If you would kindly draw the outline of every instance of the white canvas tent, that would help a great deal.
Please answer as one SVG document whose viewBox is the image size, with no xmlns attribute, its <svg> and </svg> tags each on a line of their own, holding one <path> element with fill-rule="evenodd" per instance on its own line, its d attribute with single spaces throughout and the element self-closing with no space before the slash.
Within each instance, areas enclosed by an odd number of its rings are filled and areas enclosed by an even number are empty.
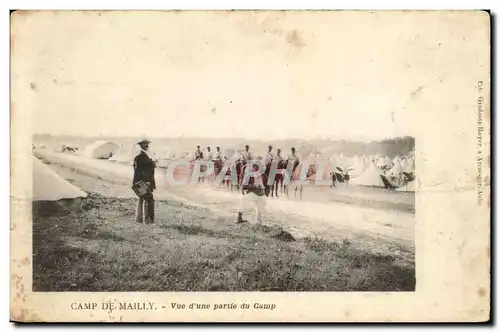
<svg viewBox="0 0 500 332">
<path fill-rule="evenodd" d="M 308 143 L 303 143 L 305 144 L 300 145 L 296 150 L 302 158 L 306 158 L 312 153 L 316 153 L 316 148 L 312 145 Z"/>
<path fill-rule="evenodd" d="M 332 156 L 336 155 L 336 151 L 337 151 L 336 147 L 332 146 L 328 146 L 319 150 L 322 154 L 328 156 Z"/>
<path fill-rule="evenodd" d="M 140 149 L 134 146 L 132 147 L 126 148 L 122 148 L 115 153 L 110 159 L 109 157 L 109 161 L 123 163 L 131 164 L 133 161 L 136 155 L 139 153 Z"/>
<path fill-rule="evenodd" d="M 87 194 L 80 189 L 69 183 L 37 158 L 33 156 L 33 190 L 32 197 L 34 208 L 34 212 L 37 214 L 47 213 L 56 210 L 73 210 L 80 207 L 83 198 L 87 197 Z"/>
<path fill-rule="evenodd" d="M 336 171 L 336 170 L 335 166 L 331 163 L 327 161 L 323 162 L 319 161 L 316 165 L 316 173 L 321 171 L 322 169 L 322 174 L 318 175 L 319 174 L 313 174 L 315 175 L 311 178 L 314 180 L 327 180 L 329 185 L 330 183 L 331 185 L 330 181 L 332 177 L 332 173 Z"/>
<path fill-rule="evenodd" d="M 387 156 L 384 158 L 379 158 L 378 162 L 378 166 L 381 167 L 392 167 L 392 160 L 388 157 Z"/>
<path fill-rule="evenodd" d="M 389 170 L 387 174 L 391 177 L 398 177 L 403 171 L 401 164 L 400 165 L 399 161 L 396 161 L 396 162 L 393 167 Z"/>
<path fill-rule="evenodd" d="M 341 154 L 337 156 L 335 162 L 336 166 L 341 167 L 339 168 L 346 169 L 350 167 L 348 158 L 346 158 L 341 152 Z"/>
<path fill-rule="evenodd" d="M 415 164 L 413 160 L 413 159 L 410 158 L 405 160 L 401 163 L 402 170 L 403 172 L 410 173 L 410 174 L 415 172 Z"/>
<path fill-rule="evenodd" d="M 108 159 L 112 157 L 112 156 L 116 154 L 120 148 L 120 146 L 112 142 L 106 141 L 97 141 L 90 144 L 85 147 L 82 152 L 82 156 L 95 159 Z"/>
<path fill-rule="evenodd" d="M 381 187 L 385 187 L 385 185 L 381 177 L 381 172 L 379 168 L 373 164 L 372 164 L 368 167 L 364 173 L 352 179 L 351 182 L 352 184 L 362 186 Z"/>
<path fill-rule="evenodd" d="M 359 159 L 352 167 L 352 171 L 350 172 L 349 173 L 351 177 L 351 178 L 358 177 L 364 173 L 366 171 L 367 167 L 366 163 L 363 159 Z"/>
<path fill-rule="evenodd" d="M 174 159 L 176 155 L 175 151 L 172 149 L 163 147 L 163 148 L 157 150 L 155 149 L 154 151 L 158 159 L 168 160 L 169 159 Z"/>
</svg>

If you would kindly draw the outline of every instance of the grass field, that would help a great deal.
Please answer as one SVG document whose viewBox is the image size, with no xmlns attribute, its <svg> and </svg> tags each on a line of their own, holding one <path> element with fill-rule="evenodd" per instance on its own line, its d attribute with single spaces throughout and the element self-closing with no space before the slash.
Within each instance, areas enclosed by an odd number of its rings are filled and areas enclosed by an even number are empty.
<svg viewBox="0 0 500 332">
<path fill-rule="evenodd" d="M 156 201 L 157 219 L 154 225 L 145 225 L 134 222 L 135 199 L 108 197 L 94 193 L 84 202 L 83 211 L 72 215 L 60 214 L 47 217 L 33 216 L 33 291 L 413 291 L 415 287 L 415 273 L 414 266 L 400 260 L 398 255 L 379 254 L 358 249 L 347 240 L 332 242 L 307 237 L 291 242 L 275 237 L 281 232 L 280 228 L 247 224 L 235 225 L 232 220 L 215 215 L 209 210 L 174 201 Z"/>
</svg>

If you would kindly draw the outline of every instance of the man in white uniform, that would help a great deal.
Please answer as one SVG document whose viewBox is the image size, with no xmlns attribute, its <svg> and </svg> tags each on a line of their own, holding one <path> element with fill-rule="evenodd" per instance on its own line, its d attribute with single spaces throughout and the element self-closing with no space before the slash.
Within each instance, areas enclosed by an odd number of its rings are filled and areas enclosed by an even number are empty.
<svg viewBox="0 0 500 332">
<path fill-rule="evenodd" d="M 249 145 L 245 145 L 245 150 L 242 154 L 242 155 L 241 159 L 245 162 L 252 160 L 252 155 L 250 151 L 249 150 Z"/>
<path fill-rule="evenodd" d="M 296 168 L 300 162 L 299 158 L 294 147 L 292 147 L 291 150 L 291 155 L 289 155 L 287 159 L 289 164 L 293 164 L 293 170 L 294 172 Z"/>
<path fill-rule="evenodd" d="M 207 146 L 207 152 L 205 157 L 206 159 L 204 160 L 211 161 L 213 160 L 213 152 L 212 154 L 210 146 Z"/>
<path fill-rule="evenodd" d="M 254 222 L 262 225 L 262 215 L 264 211 L 266 202 L 265 189 L 264 184 L 264 180 L 261 175 L 258 175 L 259 166 L 254 164 L 253 168 L 253 172 L 247 172 L 243 180 L 243 194 L 240 201 L 240 205 L 238 211 L 238 217 L 236 223 L 242 223 L 247 221 L 243 219 L 243 212 L 249 209 L 252 204 L 255 204 L 256 212 Z"/>
<path fill-rule="evenodd" d="M 272 163 L 274 158 L 274 155 L 272 151 L 273 147 L 270 145 L 269 144 L 268 150 L 265 157 L 264 158 L 264 165 L 267 165 Z"/>
</svg>

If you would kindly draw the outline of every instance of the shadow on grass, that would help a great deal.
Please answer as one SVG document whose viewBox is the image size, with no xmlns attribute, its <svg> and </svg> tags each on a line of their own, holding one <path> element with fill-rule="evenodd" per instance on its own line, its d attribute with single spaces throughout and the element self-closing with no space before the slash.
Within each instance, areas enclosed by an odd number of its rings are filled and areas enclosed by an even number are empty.
<svg viewBox="0 0 500 332">
<path fill-rule="evenodd" d="M 173 229 L 177 231 L 182 234 L 189 235 L 199 235 L 201 234 L 209 236 L 224 236 L 224 234 L 217 234 L 220 233 L 210 229 L 204 228 L 198 225 L 173 224 L 162 224 L 159 228 L 170 229 L 168 228 Z"/>
<path fill-rule="evenodd" d="M 96 255 L 80 248 L 73 247 L 58 239 L 54 239 L 50 241 L 45 241 L 35 238 L 33 260 L 33 291 L 37 292 L 52 291 L 90 291 L 94 290 L 95 281 L 99 279 L 99 273 L 98 269 L 92 269 L 93 262 L 99 259 Z M 75 264 L 80 265 L 85 265 L 91 267 L 84 272 L 78 272 L 74 269 Z"/>
<path fill-rule="evenodd" d="M 349 242 L 345 241 L 341 244 L 314 238 L 305 238 L 306 247 L 319 254 L 324 256 L 333 256 L 345 260 L 345 265 L 349 267 L 352 284 L 349 290 L 354 291 L 414 291 L 416 284 L 415 270 L 414 266 L 400 266 L 396 264 L 397 259 L 394 255 L 374 254 L 369 252 L 357 250 L 351 246 Z"/>
</svg>

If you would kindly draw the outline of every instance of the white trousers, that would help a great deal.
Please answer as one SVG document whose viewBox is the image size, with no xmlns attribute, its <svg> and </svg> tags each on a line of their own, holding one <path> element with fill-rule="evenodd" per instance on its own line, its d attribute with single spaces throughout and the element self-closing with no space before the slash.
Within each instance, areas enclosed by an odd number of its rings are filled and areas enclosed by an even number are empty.
<svg viewBox="0 0 500 332">
<path fill-rule="evenodd" d="M 244 212 L 252 209 L 252 205 L 255 204 L 255 209 L 256 213 L 255 218 L 255 222 L 262 223 L 262 215 L 264 211 L 266 203 L 266 196 L 264 195 L 260 196 L 252 192 L 248 192 L 246 195 L 242 195 L 239 207 L 238 212 L 244 214 Z"/>
</svg>

